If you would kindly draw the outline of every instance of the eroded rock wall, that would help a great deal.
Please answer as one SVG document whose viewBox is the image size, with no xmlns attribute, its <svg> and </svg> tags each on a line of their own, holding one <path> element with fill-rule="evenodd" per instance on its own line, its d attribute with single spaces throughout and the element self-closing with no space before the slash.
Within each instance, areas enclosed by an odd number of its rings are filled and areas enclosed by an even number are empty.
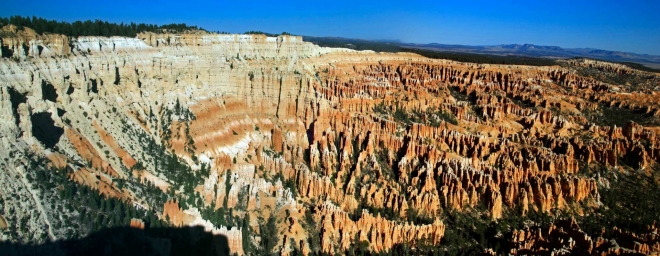
<svg viewBox="0 0 660 256">
<path fill-rule="evenodd" d="M 144 33 L 135 38 L 65 37 L 18 34 L 1 42 L 20 59 L 0 58 L 0 125 L 2 148 L 43 154 L 56 166 L 73 170 L 70 180 L 98 190 L 105 195 L 130 201 L 134 206 L 151 210 L 174 225 L 202 225 L 209 231 L 227 236 L 231 251 L 242 254 L 246 244 L 261 241 L 261 219 L 276 218 L 280 235 L 272 251 L 285 255 L 298 251 L 308 254 L 312 252 L 341 253 L 364 240 L 368 251 L 385 252 L 401 244 L 414 245 L 417 240 L 440 246 L 447 227 L 441 219 L 442 213 L 485 207 L 491 220 L 499 220 L 504 214 L 538 212 L 547 213 L 581 204 L 598 205 L 600 177 L 581 172 L 582 163 L 617 167 L 621 162 L 642 169 L 659 160 L 657 129 L 630 122 L 623 127 L 595 125 L 583 113 L 600 109 L 604 105 L 643 111 L 646 115 L 658 117 L 660 110 L 657 93 L 622 93 L 620 87 L 580 76 L 564 68 L 490 65 L 433 60 L 406 53 L 390 54 L 322 48 L 294 36 L 188 34 L 180 35 Z M 9 170 L 0 179 L 10 192 L 28 195 L 30 182 L 16 176 L 26 169 L 20 155 L 8 154 L 0 163 Z M 250 230 L 213 224 L 201 214 L 210 207 L 217 211 L 231 209 L 234 216 L 248 219 Z M 185 177 L 203 175 L 192 188 L 157 162 L 165 155 L 177 156 L 188 169 Z M 160 205 L 141 197 L 142 189 L 118 186 L 120 180 L 131 180 L 160 189 L 168 200 Z M 35 208 L 43 214 L 31 214 L 28 223 L 35 231 L 57 216 L 45 209 Z M 63 133 L 45 133 L 35 129 L 34 115 L 45 115 Z M 31 206 L 41 203 L 34 199 L 27 203 L 9 201 L 15 211 L 27 217 Z M 304 214 L 311 212 L 319 237 L 313 237 Z M 520 242 L 519 252 L 530 249 L 521 241 L 532 240 L 531 233 L 518 234 Z M 63 235 L 48 229 L 47 236 L 55 240 Z M 135 220 L 130 225 L 144 229 L 144 223 Z M 31 45 L 44 48 L 37 54 Z M 319 248 L 314 248 L 312 240 L 318 239 Z M 175 198 L 192 202 L 183 204 Z"/>
</svg>

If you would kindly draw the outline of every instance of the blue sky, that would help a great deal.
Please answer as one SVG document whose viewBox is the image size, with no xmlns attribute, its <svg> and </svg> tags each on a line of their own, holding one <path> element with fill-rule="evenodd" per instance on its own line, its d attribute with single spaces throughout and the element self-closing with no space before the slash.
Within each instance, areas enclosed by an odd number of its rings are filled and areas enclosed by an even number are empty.
<svg viewBox="0 0 660 256">
<path fill-rule="evenodd" d="M 460 1 L 396 1 L 384 0 L 371 2 L 354 0 L 312 1 L 240 1 L 166 1 L 162 0 L 142 1 L 115 0 L 109 1 L 52 1 L 3 1 L 0 5 L 0 16 L 21 15 L 34 15 L 50 19 L 72 21 L 76 20 L 99 19 L 115 22 L 182 23 L 201 26 L 207 29 L 238 33 L 250 30 L 259 30 L 273 33 L 288 32 L 296 34 L 316 36 L 336 36 L 369 39 L 397 39 L 405 42 L 480 45 L 527 43 L 575 48 L 585 47 L 660 55 L 660 0 L 633 0 L 567 1 L 563 0 L 545 1 L 530 0 L 524 1 L 474 1 L 467 3 Z"/>
</svg>

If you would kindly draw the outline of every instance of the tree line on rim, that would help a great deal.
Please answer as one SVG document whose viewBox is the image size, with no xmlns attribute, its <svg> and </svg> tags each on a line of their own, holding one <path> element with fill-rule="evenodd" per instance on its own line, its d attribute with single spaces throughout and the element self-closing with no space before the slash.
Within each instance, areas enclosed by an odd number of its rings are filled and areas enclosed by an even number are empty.
<svg viewBox="0 0 660 256">
<path fill-rule="evenodd" d="M 0 27 L 11 24 L 17 26 L 20 30 L 24 27 L 29 27 L 39 34 L 49 33 L 60 34 L 73 37 L 84 36 L 116 36 L 135 37 L 137 33 L 146 32 L 166 32 L 179 33 L 191 30 L 206 30 L 196 26 L 190 26 L 183 23 L 176 24 L 176 23 L 162 25 L 139 23 L 112 23 L 100 20 L 75 21 L 71 23 L 64 21 L 48 20 L 34 16 L 30 17 L 12 16 L 8 18 L 4 17 L 0 17 Z"/>
</svg>

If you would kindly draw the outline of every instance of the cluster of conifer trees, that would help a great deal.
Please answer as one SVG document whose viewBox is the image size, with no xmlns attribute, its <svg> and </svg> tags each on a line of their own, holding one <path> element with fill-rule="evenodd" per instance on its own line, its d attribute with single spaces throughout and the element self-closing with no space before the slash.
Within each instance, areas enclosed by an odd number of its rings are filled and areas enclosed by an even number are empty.
<svg viewBox="0 0 660 256">
<path fill-rule="evenodd" d="M 123 23 L 117 24 L 99 20 L 75 21 L 71 23 L 64 21 L 48 20 L 34 16 L 30 17 L 12 16 L 8 18 L 4 17 L 0 17 L 0 26 L 4 26 L 10 24 L 14 25 L 20 28 L 27 27 L 35 30 L 37 34 L 50 33 L 61 34 L 74 37 L 81 36 L 119 36 L 134 37 L 141 32 L 171 32 L 178 33 L 189 30 L 205 30 L 196 26 L 189 26 L 184 23 L 160 25 L 140 23 Z"/>
<path fill-rule="evenodd" d="M 131 202 L 103 195 L 99 190 L 71 181 L 70 178 L 73 171 L 71 168 L 44 168 L 46 159 L 34 156 L 29 158 L 30 162 L 30 170 L 26 178 L 34 184 L 33 188 L 40 191 L 42 196 L 51 198 L 56 197 L 53 201 L 58 203 L 49 207 L 62 212 L 61 219 L 50 221 L 56 227 L 65 226 L 68 230 L 66 238 L 70 239 L 83 237 L 94 232 L 113 227 L 121 227 L 128 226 L 132 218 L 141 219 L 151 227 L 165 227 L 169 225 L 157 217 L 154 212 L 135 207 Z M 19 225 L 21 230 L 27 225 Z M 14 232 L 13 237 L 19 236 Z M 24 229 L 23 233 L 29 232 Z"/>
</svg>

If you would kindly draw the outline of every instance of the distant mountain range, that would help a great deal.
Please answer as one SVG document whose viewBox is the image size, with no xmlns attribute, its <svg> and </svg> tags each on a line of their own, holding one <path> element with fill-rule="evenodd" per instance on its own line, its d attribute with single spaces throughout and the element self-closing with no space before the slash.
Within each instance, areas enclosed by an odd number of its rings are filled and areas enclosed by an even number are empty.
<svg viewBox="0 0 660 256">
<path fill-rule="evenodd" d="M 583 57 L 620 62 L 633 62 L 643 64 L 649 64 L 652 66 L 660 65 L 660 56 L 630 53 L 618 51 L 612 51 L 589 48 L 564 48 L 556 46 L 542 46 L 530 44 L 507 44 L 491 46 L 477 46 L 455 45 L 450 45 L 433 43 L 429 44 L 422 44 L 400 43 L 401 47 L 415 48 L 439 51 L 469 53 L 503 55 L 517 55 L 558 59 L 563 58 Z"/>
<path fill-rule="evenodd" d="M 507 44 L 487 46 L 452 45 L 435 43 L 425 44 L 417 44 L 401 42 L 400 40 L 374 40 L 356 39 L 337 37 L 321 37 L 303 36 L 303 40 L 317 44 L 321 46 L 350 48 L 357 50 L 372 50 L 380 52 L 395 52 L 406 51 L 406 49 L 417 49 L 429 51 L 433 51 L 453 53 L 476 54 L 481 54 L 503 56 L 513 56 L 539 58 L 554 59 L 563 59 L 579 57 L 595 59 L 616 62 L 629 62 L 641 64 L 651 68 L 660 69 L 660 56 L 645 54 L 640 54 L 617 51 L 612 51 L 590 48 L 564 48 L 557 46 L 545 46 L 530 44 Z"/>
</svg>

